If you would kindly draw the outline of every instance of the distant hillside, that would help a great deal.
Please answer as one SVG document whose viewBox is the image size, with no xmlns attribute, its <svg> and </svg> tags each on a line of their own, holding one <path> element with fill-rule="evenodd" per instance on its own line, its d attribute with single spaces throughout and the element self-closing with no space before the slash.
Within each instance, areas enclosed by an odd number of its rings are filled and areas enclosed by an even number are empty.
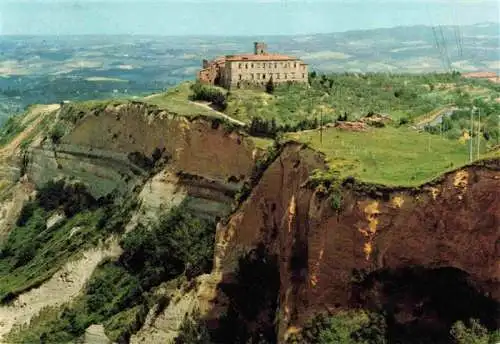
<svg viewBox="0 0 500 344">
<path fill-rule="evenodd" d="M 225 54 L 251 51 L 253 40 L 263 40 L 267 42 L 271 51 L 277 51 L 301 57 L 314 69 L 320 72 L 368 72 L 417 73 L 455 69 L 463 72 L 486 71 L 496 71 L 500 66 L 500 44 L 497 22 L 470 26 L 433 28 L 424 26 L 404 27 L 301 36 L 239 37 L 207 37 L 111 36 L 67 36 L 53 37 L 0 36 L 0 121 L 10 114 L 19 112 L 28 105 L 34 103 L 57 103 L 65 99 L 78 100 L 113 98 L 157 92 L 185 80 L 193 79 L 202 59 Z"/>
</svg>

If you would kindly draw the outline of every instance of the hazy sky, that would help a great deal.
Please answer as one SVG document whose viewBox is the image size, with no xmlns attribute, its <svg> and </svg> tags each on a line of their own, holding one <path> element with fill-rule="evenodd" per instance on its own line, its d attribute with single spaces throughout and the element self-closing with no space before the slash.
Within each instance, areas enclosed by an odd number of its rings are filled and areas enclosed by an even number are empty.
<svg viewBox="0 0 500 344">
<path fill-rule="evenodd" d="M 21 34 L 48 34 L 52 35 L 79 34 L 143 34 L 166 35 L 259 35 L 319 33 L 409 25 L 468 24 L 488 21 L 498 22 L 500 9 L 498 1 L 480 0 L 223 0 L 216 1 L 206 0 L 191 1 L 181 0 L 154 1 L 136 0 L 14 0 L 0 0 L 0 35 Z"/>
</svg>

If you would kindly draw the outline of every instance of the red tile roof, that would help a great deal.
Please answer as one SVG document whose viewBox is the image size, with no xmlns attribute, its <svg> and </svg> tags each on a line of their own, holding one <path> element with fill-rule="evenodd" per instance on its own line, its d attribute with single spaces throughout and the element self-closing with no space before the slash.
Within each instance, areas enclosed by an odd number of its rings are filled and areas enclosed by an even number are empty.
<svg viewBox="0 0 500 344">
<path fill-rule="evenodd" d="M 276 54 L 241 54 L 237 55 L 230 55 L 226 56 L 226 60 L 229 61 L 289 61 L 298 60 L 298 58 L 284 55 Z"/>
</svg>

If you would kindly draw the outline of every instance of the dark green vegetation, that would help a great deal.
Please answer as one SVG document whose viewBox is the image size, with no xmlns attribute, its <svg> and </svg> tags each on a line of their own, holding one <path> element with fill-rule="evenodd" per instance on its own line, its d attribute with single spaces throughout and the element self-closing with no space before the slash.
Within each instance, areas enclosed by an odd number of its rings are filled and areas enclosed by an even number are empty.
<svg viewBox="0 0 500 344">
<path fill-rule="evenodd" d="M 482 331 L 475 329 L 477 322 L 472 322 L 472 333 L 488 338 L 495 335 L 497 315 L 500 305 L 491 298 L 476 290 L 474 286 L 469 282 L 467 274 L 457 269 L 452 268 L 430 269 L 419 267 L 408 267 L 396 270 L 380 270 L 364 276 L 354 283 L 352 295 L 352 302 L 354 307 L 369 307 L 384 315 L 387 326 L 386 337 L 389 343 L 401 342 L 410 344 L 427 343 L 451 343 L 454 336 L 458 343 L 475 343 L 477 342 L 458 341 L 459 337 L 465 336 L 468 331 L 459 322 L 466 322 L 470 319 L 477 319 L 481 324 Z M 409 316 L 413 318 L 409 321 L 399 321 Z M 485 342 L 478 341 L 477 343 L 489 343 Z"/>
<path fill-rule="evenodd" d="M 152 230 L 144 227 L 140 227 L 128 234 L 124 239 L 121 245 L 125 251 L 120 260 L 125 267 L 139 276 L 144 288 L 148 289 L 163 281 L 171 279 L 184 273 L 188 278 L 210 271 L 211 267 L 215 230 L 215 224 L 206 220 L 199 219 L 184 208 L 173 208 L 167 217 L 161 220 L 160 224 Z"/>
<path fill-rule="evenodd" d="M 215 228 L 214 222 L 199 219 L 182 206 L 171 210 L 169 214 L 161 220 L 157 226 L 150 228 L 141 227 L 125 235 L 121 243 L 124 251 L 117 261 L 105 262 L 97 269 L 86 286 L 83 294 L 70 304 L 58 309 L 49 310 L 33 322 L 31 326 L 12 333 L 10 339 L 25 343 L 34 343 L 40 341 L 46 343 L 67 342 L 82 336 L 86 328 L 92 324 L 103 323 L 107 334 L 113 341 L 126 342 L 132 333 L 136 332 L 142 325 L 151 305 L 159 301 L 154 295 L 154 288 L 162 283 L 184 275 L 190 279 L 211 269 Z M 112 228 L 121 227 L 116 222 L 112 223 L 104 228 Z"/>
<path fill-rule="evenodd" d="M 50 183 L 39 191 L 35 200 L 28 202 L 23 208 L 15 226 L 0 247 L 0 299 L 3 303 L 11 301 L 20 293 L 38 285 L 47 279 L 77 252 L 96 244 L 104 235 L 103 231 L 96 230 L 99 220 L 106 215 L 106 205 L 111 202 L 111 198 L 94 199 L 81 184 L 67 184 L 63 181 Z M 65 216 L 51 227 L 46 226 L 48 219 L 58 212 L 64 212 Z M 79 228 L 76 232 L 71 232 L 75 228 Z"/>
<path fill-rule="evenodd" d="M 210 102 L 217 110 L 223 111 L 227 108 L 227 104 L 225 92 L 218 88 L 206 85 L 196 82 L 191 86 L 192 94 L 190 97 L 192 101 L 203 101 Z"/>
<path fill-rule="evenodd" d="M 294 344 L 329 344 L 333 343 L 350 344 L 386 344 L 386 325 L 384 317 L 376 313 L 367 312 L 362 310 L 352 310 L 350 311 L 343 311 L 333 316 L 328 316 L 320 314 L 311 320 L 302 330 L 299 334 L 293 335 L 287 340 L 287 343 Z"/>
</svg>

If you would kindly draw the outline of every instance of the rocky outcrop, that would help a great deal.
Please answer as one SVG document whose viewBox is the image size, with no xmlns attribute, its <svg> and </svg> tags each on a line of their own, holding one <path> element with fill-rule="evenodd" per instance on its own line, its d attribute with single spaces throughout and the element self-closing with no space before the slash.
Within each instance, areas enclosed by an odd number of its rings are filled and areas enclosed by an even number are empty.
<svg viewBox="0 0 500 344">
<path fill-rule="evenodd" d="M 343 187 L 341 209 L 332 209 L 330 198 L 307 186 L 306 182 L 312 170 L 325 167 L 321 157 L 313 151 L 298 145 L 288 145 L 280 156 L 266 171 L 249 198 L 231 218 L 227 225 L 218 225 L 214 273 L 225 283 L 230 281 L 241 254 L 261 243 L 278 256 L 281 286 L 280 293 L 280 339 L 299 328 L 317 312 L 331 312 L 359 304 L 358 275 L 366 276 L 384 270 L 396 271 L 403 268 L 416 266 L 426 269 L 453 268 L 463 272 L 479 292 L 488 296 L 493 300 L 500 301 L 500 268 L 498 264 L 500 235 L 500 160 L 494 160 L 483 166 L 469 166 L 447 174 L 439 180 L 416 189 L 387 189 L 360 185 Z M 222 311 L 219 304 L 208 317 L 218 317 Z M 224 300 L 222 295 L 217 301 Z"/>
</svg>

